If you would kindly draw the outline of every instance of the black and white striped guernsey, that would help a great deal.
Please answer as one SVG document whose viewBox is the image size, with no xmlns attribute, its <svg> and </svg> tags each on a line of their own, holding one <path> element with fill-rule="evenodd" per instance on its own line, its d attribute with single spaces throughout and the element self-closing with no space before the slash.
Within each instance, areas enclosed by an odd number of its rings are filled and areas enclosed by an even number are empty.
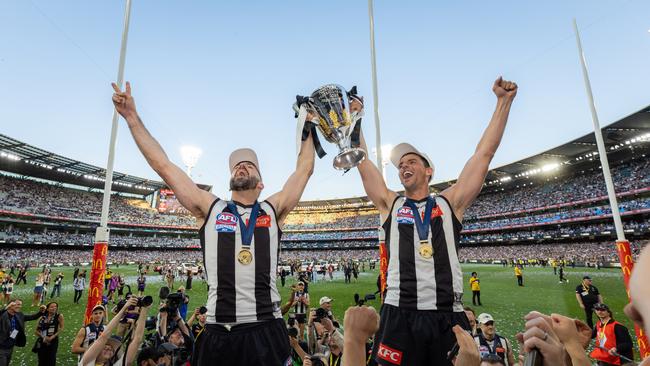
<svg viewBox="0 0 650 366">
<path fill-rule="evenodd" d="M 462 225 L 454 214 L 448 201 L 442 196 L 434 197 L 436 204 L 432 211 L 428 239 L 433 248 L 433 257 L 428 259 L 419 254 L 420 242 L 412 211 L 405 203 L 407 197 L 399 196 L 394 200 L 390 213 L 380 230 L 380 241 L 385 242 L 388 263 L 386 277 L 386 292 L 385 303 L 405 309 L 416 310 L 432 310 L 462 312 L 463 276 L 457 254 L 457 247 Z M 424 214 L 426 199 L 415 201 L 421 218 Z"/>
<path fill-rule="evenodd" d="M 207 323 L 231 324 L 257 322 L 281 318 L 280 303 L 281 299 L 276 286 L 275 280 L 281 232 L 278 226 L 275 210 L 268 201 L 260 202 L 260 208 L 250 248 L 253 259 L 249 264 L 243 264 L 238 261 L 238 254 L 242 248 L 242 236 L 237 218 L 228 207 L 228 201 L 217 199 L 212 205 L 205 222 L 199 231 L 208 286 Z M 253 205 L 244 205 L 234 201 L 242 219 L 247 223 Z"/>
</svg>

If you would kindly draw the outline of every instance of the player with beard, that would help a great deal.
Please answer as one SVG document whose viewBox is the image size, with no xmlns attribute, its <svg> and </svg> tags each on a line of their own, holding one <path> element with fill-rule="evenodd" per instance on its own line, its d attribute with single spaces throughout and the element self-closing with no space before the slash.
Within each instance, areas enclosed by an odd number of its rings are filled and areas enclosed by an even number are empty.
<svg viewBox="0 0 650 366">
<path fill-rule="evenodd" d="M 175 193 L 180 203 L 197 218 L 208 285 L 207 322 L 205 329 L 197 338 L 192 365 L 213 365 L 215 360 L 228 365 L 281 365 L 290 358 L 288 334 L 280 312 L 280 297 L 275 282 L 275 273 L 279 254 L 281 229 L 286 216 L 298 202 L 313 170 L 314 162 L 314 146 L 311 138 L 304 138 L 294 174 L 290 176 L 281 190 L 263 201 L 257 201 L 264 187 L 257 157 L 252 149 L 236 149 L 229 157 L 231 200 L 221 199 L 199 188 L 182 169 L 171 162 L 160 145 L 149 133 L 137 113 L 128 81 L 124 93 L 114 84 L 113 102 L 116 109 L 124 118 L 137 145 L 149 164 Z"/>
<path fill-rule="evenodd" d="M 391 161 L 399 171 L 399 177 L 404 189 L 404 195 L 400 195 L 388 188 L 378 168 L 368 158 L 358 165 L 365 191 L 379 211 L 383 222 L 380 233 L 380 245 L 384 246 L 385 259 L 388 264 L 384 274 L 386 295 L 382 306 L 380 328 L 375 338 L 373 356 L 380 365 L 452 365 L 447 359 L 447 353 L 453 346 L 455 338 L 452 328 L 456 323 L 469 331 L 469 324 L 462 305 L 463 275 L 457 255 L 457 250 L 464 213 L 481 191 L 491 161 L 499 145 L 504 132 L 511 105 L 517 92 L 517 84 L 499 78 L 494 83 L 492 89 L 497 98 L 496 109 L 473 155 L 463 169 L 456 183 L 433 198 L 430 194 L 429 185 L 434 173 L 434 165 L 427 155 L 406 143 L 398 144 L 391 153 Z M 439 136 L 430 136 L 432 150 Z M 362 138 L 362 148 L 368 150 Z M 442 155 L 450 151 L 439 151 Z"/>
</svg>

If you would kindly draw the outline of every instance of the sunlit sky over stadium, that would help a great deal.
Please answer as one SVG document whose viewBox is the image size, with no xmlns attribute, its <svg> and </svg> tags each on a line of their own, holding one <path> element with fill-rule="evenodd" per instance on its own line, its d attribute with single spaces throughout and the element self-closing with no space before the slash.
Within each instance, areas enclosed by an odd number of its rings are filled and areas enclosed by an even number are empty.
<svg viewBox="0 0 650 366">
<path fill-rule="evenodd" d="M 524 1 L 375 1 L 375 19 L 380 115 L 384 145 L 408 141 L 428 153 L 437 166 L 435 182 L 456 178 L 473 151 L 496 103 L 490 87 L 499 74 L 518 83 L 520 87 L 502 145 L 491 166 L 496 167 L 540 152 L 589 132 L 592 126 L 571 24 L 573 16 L 578 19 L 601 123 L 605 125 L 650 104 L 648 63 L 650 59 L 650 2 L 642 0 Z M 374 147 L 374 127 L 367 1 L 255 1 L 237 2 L 133 0 L 125 76 L 131 83 L 141 117 L 175 163 L 182 165 L 180 146 L 190 144 L 204 151 L 192 173 L 196 182 L 214 185 L 213 193 L 228 198 L 228 154 L 238 147 L 251 147 L 257 150 L 268 196 L 278 190 L 295 167 L 295 122 L 291 108 L 296 94 L 307 94 L 322 84 L 356 85 L 366 101 L 365 135 Z M 99 166 L 106 166 L 112 109 L 110 84 L 116 77 L 125 1 L 80 1 L 12 0 L 0 2 L 0 132 L 50 151 Z M 316 163 L 316 170 L 302 199 L 338 198 L 364 195 L 356 170 L 343 175 L 331 167 L 337 148 L 327 143 L 328 156 Z M 114 170 L 158 180 L 138 151 L 125 125 L 121 120 Z M 388 165 L 387 178 L 391 189 L 401 188 L 394 168 Z"/>
</svg>

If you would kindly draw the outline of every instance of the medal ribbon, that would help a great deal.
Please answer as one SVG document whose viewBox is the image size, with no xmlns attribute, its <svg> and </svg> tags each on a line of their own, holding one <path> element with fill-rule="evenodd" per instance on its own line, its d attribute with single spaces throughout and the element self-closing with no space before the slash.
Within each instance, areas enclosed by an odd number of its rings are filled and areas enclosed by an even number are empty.
<svg viewBox="0 0 650 366">
<path fill-rule="evenodd" d="M 425 208 L 424 215 L 425 220 L 422 220 L 418 209 L 414 201 L 408 198 L 405 201 L 405 205 L 412 209 L 415 224 L 418 234 L 420 241 L 424 241 L 429 242 L 428 237 L 430 226 L 430 221 L 432 210 L 435 205 L 434 199 L 430 196 L 428 196 Z"/>
<path fill-rule="evenodd" d="M 252 240 L 257 219 L 260 207 L 259 203 L 256 200 L 251 210 L 250 217 L 247 225 L 242 219 L 240 215 L 234 202 L 230 200 L 227 205 L 232 214 L 235 215 L 238 220 L 240 228 L 242 242 L 242 246 L 250 247 Z"/>
</svg>

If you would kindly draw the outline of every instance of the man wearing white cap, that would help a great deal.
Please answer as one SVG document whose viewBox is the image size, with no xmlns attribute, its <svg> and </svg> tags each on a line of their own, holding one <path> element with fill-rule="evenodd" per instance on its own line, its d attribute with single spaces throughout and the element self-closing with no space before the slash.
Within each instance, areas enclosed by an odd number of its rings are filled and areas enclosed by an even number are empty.
<svg viewBox="0 0 650 366">
<path fill-rule="evenodd" d="M 124 93 L 113 83 L 114 90 L 113 101 L 116 109 L 126 120 L 134 140 L 150 165 L 174 192 L 180 203 L 196 217 L 200 227 L 200 237 L 209 288 L 207 306 L 207 325 L 197 340 L 192 365 L 212 365 L 215 360 L 228 365 L 258 364 L 281 365 L 290 358 L 290 350 L 287 331 L 280 312 L 280 297 L 274 281 L 280 244 L 281 227 L 287 215 L 298 202 L 313 170 L 314 162 L 314 146 L 311 138 L 306 138 L 302 143 L 295 172 L 290 176 L 281 191 L 261 202 L 257 201 L 264 187 L 256 154 L 253 150 L 245 148 L 233 151 L 229 159 L 231 200 L 223 200 L 199 188 L 183 170 L 171 162 L 158 142 L 150 135 L 137 113 L 128 81 Z"/>
<path fill-rule="evenodd" d="M 481 330 L 474 338 L 482 358 L 483 358 L 489 355 L 498 355 L 506 366 L 511 366 L 515 365 L 514 356 L 510 342 L 505 338 L 497 334 L 495 330 L 494 319 L 489 313 L 480 313 L 477 319 Z"/>
<path fill-rule="evenodd" d="M 451 329 L 456 323 L 469 330 L 469 325 L 462 306 L 463 276 L 456 250 L 459 240 L 462 220 L 464 213 L 481 191 L 490 163 L 499 145 L 504 132 L 511 105 L 517 92 L 517 85 L 499 77 L 491 88 L 497 97 L 496 109 L 473 155 L 463 169 L 456 183 L 435 197 L 430 196 L 429 185 L 434 173 L 434 163 L 425 153 L 406 143 L 398 144 L 391 153 L 391 160 L 399 172 L 399 177 L 404 189 L 404 194 L 400 195 L 387 187 L 381 173 L 368 158 L 358 165 L 365 191 L 379 211 L 383 223 L 380 233 L 382 261 L 388 265 L 382 270 L 382 290 L 385 294 L 381 312 L 381 324 L 375 339 L 374 356 L 380 365 L 452 365 L 447 359 L 447 353 L 453 346 L 456 339 Z M 362 148 L 367 149 L 362 137 Z"/>
</svg>

